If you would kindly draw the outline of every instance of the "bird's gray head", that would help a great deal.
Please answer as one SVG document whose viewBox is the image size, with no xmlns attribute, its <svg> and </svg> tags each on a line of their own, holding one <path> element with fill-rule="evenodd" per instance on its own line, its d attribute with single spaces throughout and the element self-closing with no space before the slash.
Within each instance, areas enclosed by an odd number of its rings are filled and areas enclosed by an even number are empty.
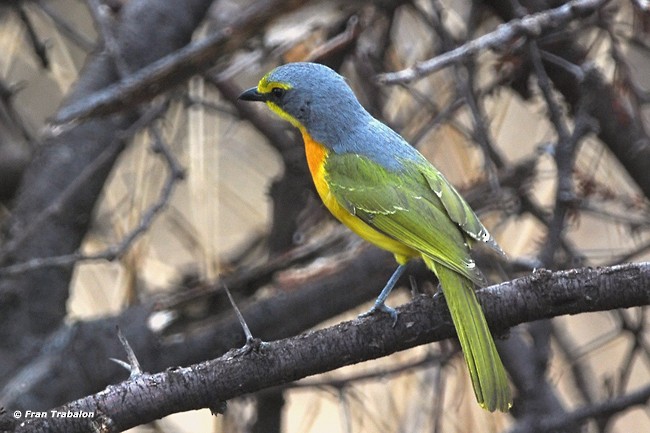
<svg viewBox="0 0 650 433">
<path fill-rule="evenodd" d="M 334 143 L 339 135 L 361 122 L 368 122 L 369 115 L 358 101 L 343 77 L 327 66 L 313 63 L 290 63 L 273 69 L 261 79 L 256 88 L 249 89 L 240 95 L 241 100 L 265 102 L 275 113 L 324 144 Z"/>
</svg>

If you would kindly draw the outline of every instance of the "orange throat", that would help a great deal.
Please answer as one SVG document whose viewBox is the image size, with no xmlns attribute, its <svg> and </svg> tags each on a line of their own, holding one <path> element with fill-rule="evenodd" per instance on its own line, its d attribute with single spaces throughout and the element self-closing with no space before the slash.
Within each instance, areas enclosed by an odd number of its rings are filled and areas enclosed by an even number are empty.
<svg viewBox="0 0 650 433">
<path fill-rule="evenodd" d="M 322 176 L 321 172 L 328 153 L 325 147 L 312 139 L 310 135 L 305 131 L 302 131 L 302 136 L 304 141 L 306 157 L 309 169 L 313 179 L 317 183 L 317 178 Z"/>
<path fill-rule="evenodd" d="M 419 256 L 419 253 L 402 243 L 389 237 L 373 228 L 351 213 L 342 206 L 331 193 L 329 185 L 326 177 L 325 163 L 328 157 L 329 152 L 324 146 L 313 140 L 305 130 L 301 129 L 302 134 L 305 146 L 306 158 L 313 181 L 317 191 L 322 201 L 329 211 L 342 223 L 348 227 L 360 237 L 380 247 L 393 253 L 400 264 L 406 263 L 411 258 Z"/>
<path fill-rule="evenodd" d="M 329 194 L 329 188 L 325 179 L 325 171 L 324 166 L 328 153 L 327 149 L 319 143 L 313 140 L 309 134 L 305 131 L 301 131 L 304 142 L 307 162 L 313 180 L 318 193 L 323 201 L 327 204 L 326 200 Z"/>
</svg>

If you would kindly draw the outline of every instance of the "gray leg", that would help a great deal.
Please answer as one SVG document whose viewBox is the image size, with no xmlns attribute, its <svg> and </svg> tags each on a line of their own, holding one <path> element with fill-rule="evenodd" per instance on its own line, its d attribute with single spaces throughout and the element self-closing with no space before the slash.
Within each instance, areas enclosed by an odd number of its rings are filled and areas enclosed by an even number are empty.
<svg viewBox="0 0 650 433">
<path fill-rule="evenodd" d="M 362 317 L 366 317 L 373 314 L 377 311 L 381 311 L 389 314 L 393 320 L 393 327 L 396 324 L 398 316 L 396 310 L 385 305 L 385 301 L 388 296 L 403 273 L 407 265 L 399 265 L 390 278 L 376 300 L 374 306 L 367 312 L 359 316 Z"/>
</svg>

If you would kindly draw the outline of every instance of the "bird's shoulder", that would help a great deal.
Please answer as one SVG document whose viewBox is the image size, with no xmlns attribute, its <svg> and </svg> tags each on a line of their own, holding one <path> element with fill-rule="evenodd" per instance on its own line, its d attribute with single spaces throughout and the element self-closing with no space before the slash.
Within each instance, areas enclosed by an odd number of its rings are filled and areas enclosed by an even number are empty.
<svg viewBox="0 0 650 433">
<path fill-rule="evenodd" d="M 434 207 L 444 212 L 450 221 L 454 223 L 469 238 L 485 244 L 501 254 L 502 250 L 461 195 L 437 168 L 395 131 L 373 118 L 365 128 L 360 128 L 360 134 L 349 134 L 350 142 L 344 147 L 343 152 L 334 152 L 328 160 L 329 172 L 335 176 L 339 194 L 353 198 L 357 202 L 367 204 L 368 211 L 381 212 L 393 212 L 411 206 L 415 203 Z"/>
<path fill-rule="evenodd" d="M 342 133 L 336 143 L 332 146 L 333 154 L 344 155 L 355 155 L 377 164 L 387 171 L 398 172 L 408 168 L 401 162 L 408 160 L 415 162 L 423 158 L 418 151 L 414 148 L 392 129 L 371 116 L 358 119 L 361 121 L 354 127 L 346 131 L 336 131 Z"/>
<path fill-rule="evenodd" d="M 417 164 L 404 162 L 399 170 L 390 169 L 363 155 L 347 153 L 329 155 L 326 179 L 331 195 L 339 205 L 374 229 L 420 253 L 466 276 L 477 284 L 484 284 L 484 279 L 470 256 L 466 237 L 457 223 L 451 219 L 437 194 L 432 190 L 426 180 L 417 169 Z"/>
</svg>

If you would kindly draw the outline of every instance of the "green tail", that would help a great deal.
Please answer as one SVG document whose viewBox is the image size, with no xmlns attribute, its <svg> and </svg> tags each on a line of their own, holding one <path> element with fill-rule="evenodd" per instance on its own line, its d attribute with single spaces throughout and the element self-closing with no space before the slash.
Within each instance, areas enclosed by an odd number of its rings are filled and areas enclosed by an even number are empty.
<svg viewBox="0 0 650 433">
<path fill-rule="evenodd" d="M 504 412 L 508 411 L 512 404 L 512 399 L 506 373 L 496 348 L 485 318 L 474 292 L 474 284 L 467 278 L 425 257 L 425 263 L 438 277 L 458 335 L 463 353 L 469 370 L 474 390 L 478 403 L 484 408 L 490 411 L 500 410 Z"/>
</svg>

